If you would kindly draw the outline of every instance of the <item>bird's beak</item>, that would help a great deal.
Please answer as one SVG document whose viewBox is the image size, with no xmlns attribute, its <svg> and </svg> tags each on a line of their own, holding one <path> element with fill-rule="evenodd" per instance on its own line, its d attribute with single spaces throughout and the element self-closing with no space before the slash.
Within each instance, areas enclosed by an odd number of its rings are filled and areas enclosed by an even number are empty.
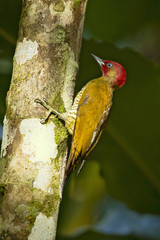
<svg viewBox="0 0 160 240">
<path fill-rule="evenodd" d="M 104 61 L 100 58 L 98 57 L 93 54 L 91 54 L 99 64 L 100 66 L 104 65 Z"/>
</svg>

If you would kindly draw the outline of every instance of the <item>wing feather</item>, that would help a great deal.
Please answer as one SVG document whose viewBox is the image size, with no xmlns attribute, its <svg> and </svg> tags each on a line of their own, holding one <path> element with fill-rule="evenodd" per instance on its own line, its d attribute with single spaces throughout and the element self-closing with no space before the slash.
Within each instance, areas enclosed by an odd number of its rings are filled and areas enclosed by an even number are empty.
<svg viewBox="0 0 160 240">
<path fill-rule="evenodd" d="M 96 145 L 100 137 L 108 118 L 108 116 L 112 103 L 112 94 L 113 90 L 109 87 L 107 83 L 98 79 L 90 81 L 86 87 L 79 101 L 76 120 L 73 135 L 70 153 L 69 158 L 67 164 L 66 171 L 67 177 L 82 159 L 83 161 L 93 149 Z"/>
</svg>

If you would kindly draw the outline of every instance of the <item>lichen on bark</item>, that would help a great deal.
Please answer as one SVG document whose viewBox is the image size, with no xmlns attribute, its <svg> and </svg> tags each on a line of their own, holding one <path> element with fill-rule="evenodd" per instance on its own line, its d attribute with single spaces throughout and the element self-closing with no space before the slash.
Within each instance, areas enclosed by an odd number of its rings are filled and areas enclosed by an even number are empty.
<svg viewBox="0 0 160 240">
<path fill-rule="evenodd" d="M 33 101 L 38 97 L 42 99 L 45 97 L 53 106 L 58 111 L 63 112 L 69 109 L 72 103 L 74 90 L 75 80 L 78 68 L 78 61 L 81 43 L 84 16 L 87 0 L 79 1 L 68 0 L 64 1 L 24 0 L 22 6 L 22 13 L 20 21 L 19 34 L 13 64 L 13 71 L 11 83 L 7 96 L 7 109 L 6 116 L 4 120 L 4 126 L 2 147 L 0 165 L 0 194 L 1 198 L 0 205 L 0 237 L 7 237 L 13 239 L 40 239 L 55 239 L 59 206 L 62 195 L 64 175 L 67 152 L 67 144 L 68 134 L 62 122 L 57 119 L 53 115 L 46 125 L 40 124 L 40 119 L 45 116 L 45 109 Z"/>
</svg>

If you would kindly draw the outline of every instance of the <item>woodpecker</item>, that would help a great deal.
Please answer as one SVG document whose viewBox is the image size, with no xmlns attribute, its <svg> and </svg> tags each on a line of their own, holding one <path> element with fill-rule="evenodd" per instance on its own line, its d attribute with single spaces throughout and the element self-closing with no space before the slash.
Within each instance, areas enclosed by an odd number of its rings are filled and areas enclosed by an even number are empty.
<svg viewBox="0 0 160 240">
<path fill-rule="evenodd" d="M 77 173 L 79 173 L 84 165 L 86 159 L 90 153 L 95 147 L 98 142 L 101 135 L 107 123 L 110 111 L 112 104 L 113 93 L 116 88 L 121 87 L 125 84 L 126 74 L 124 67 L 119 64 L 119 63 L 107 60 L 103 60 L 100 58 L 92 54 L 92 55 L 100 66 L 102 72 L 102 76 L 98 78 L 92 80 L 88 82 L 76 96 L 72 107 L 69 111 L 64 113 L 60 113 L 53 109 L 49 104 L 46 99 L 41 100 L 36 98 L 35 102 L 39 103 L 45 107 L 48 111 L 48 116 L 42 123 L 46 122 L 46 121 L 52 112 L 54 114 L 65 121 L 65 125 L 72 137 L 71 147 L 69 156 L 66 167 L 66 179 L 69 176 L 79 163 L 81 163 L 80 167 Z"/>
</svg>

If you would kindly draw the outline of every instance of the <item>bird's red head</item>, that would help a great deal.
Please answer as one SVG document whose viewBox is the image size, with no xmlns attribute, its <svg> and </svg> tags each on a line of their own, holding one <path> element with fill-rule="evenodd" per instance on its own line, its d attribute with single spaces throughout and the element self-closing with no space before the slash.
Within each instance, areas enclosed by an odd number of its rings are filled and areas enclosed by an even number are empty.
<svg viewBox="0 0 160 240">
<path fill-rule="evenodd" d="M 101 68 L 103 75 L 105 78 L 109 79 L 109 80 L 111 84 L 114 88 L 118 87 L 122 87 L 125 83 L 126 76 L 126 72 L 123 66 L 116 62 L 111 61 L 107 60 L 103 60 L 96 56 L 92 54 L 93 56 L 99 64 Z"/>
</svg>

